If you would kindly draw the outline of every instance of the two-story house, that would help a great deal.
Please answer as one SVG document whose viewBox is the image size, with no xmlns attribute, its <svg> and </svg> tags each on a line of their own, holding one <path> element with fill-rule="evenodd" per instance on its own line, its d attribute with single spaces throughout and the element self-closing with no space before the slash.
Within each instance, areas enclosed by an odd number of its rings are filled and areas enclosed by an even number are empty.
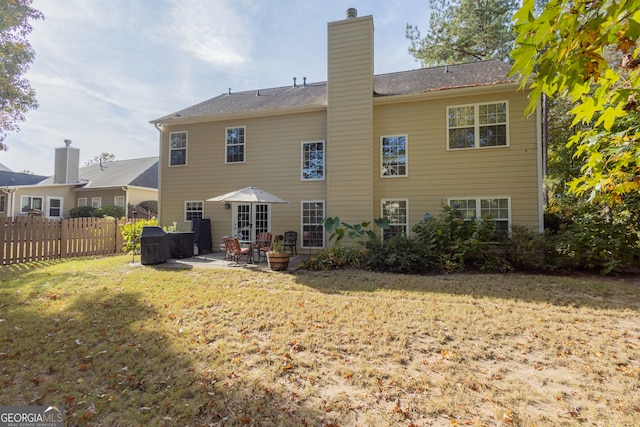
<svg viewBox="0 0 640 427">
<path fill-rule="evenodd" d="M 159 219 L 164 226 L 177 221 L 178 229 L 189 229 L 192 219 L 210 218 L 214 242 L 226 235 L 241 235 L 250 239 L 263 229 L 279 234 L 291 229 L 299 233 L 298 247 L 315 250 L 328 244 L 320 223 L 324 217 L 339 216 L 346 223 L 357 223 L 385 216 L 393 226 L 385 234 L 411 233 L 411 227 L 429 215 L 439 215 L 444 204 L 454 205 L 468 219 L 491 215 L 500 230 L 508 231 L 514 223 L 542 230 L 543 220 L 541 197 L 541 116 L 525 114 L 527 92 L 518 89 L 517 79 L 507 76 L 510 66 L 499 61 L 486 61 L 374 75 L 374 25 L 372 16 L 357 17 L 355 10 L 349 9 L 346 19 L 328 23 L 328 73 L 326 82 L 295 81 L 292 86 L 240 92 L 229 92 L 153 121 L 160 133 L 160 174 Z M 216 203 L 207 199 L 247 186 L 255 186 L 287 200 L 289 204 Z"/>
</svg>

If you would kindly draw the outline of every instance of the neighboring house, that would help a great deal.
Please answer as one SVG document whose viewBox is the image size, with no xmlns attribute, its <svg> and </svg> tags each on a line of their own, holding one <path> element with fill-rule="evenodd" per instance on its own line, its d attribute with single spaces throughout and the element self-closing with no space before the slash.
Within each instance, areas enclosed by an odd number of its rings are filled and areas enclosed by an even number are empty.
<svg viewBox="0 0 640 427">
<path fill-rule="evenodd" d="M 66 145 L 55 150 L 55 160 L 54 175 L 34 185 L 17 185 L 0 188 L 0 194 L 5 195 L 5 212 L 0 212 L 0 216 L 14 217 L 35 212 L 49 218 L 59 218 L 68 217 L 70 209 L 80 206 L 92 206 L 96 208 L 109 205 L 119 206 L 126 210 L 128 204 L 136 205 L 144 201 L 157 201 L 158 189 L 158 157 L 124 160 L 92 165 L 79 168 L 79 149 L 70 146 L 71 141 L 65 141 Z"/>
<path fill-rule="evenodd" d="M 6 217 L 9 209 L 9 197 L 12 193 L 8 188 L 21 185 L 34 185 L 48 178 L 45 176 L 13 172 L 0 163 L 0 217 Z"/>
<path fill-rule="evenodd" d="M 288 230 L 298 231 L 298 247 L 314 250 L 327 246 L 326 236 L 320 223 L 324 217 L 337 216 L 349 225 L 385 216 L 393 225 L 382 237 L 405 233 L 410 236 L 412 227 L 427 216 L 438 216 L 444 204 L 455 205 L 467 220 L 491 214 L 499 229 L 507 233 L 515 223 L 542 231 L 540 115 L 526 115 L 527 91 L 519 90 L 516 78 L 507 76 L 510 65 L 497 61 L 486 61 L 379 75 L 374 75 L 373 17 L 357 17 L 351 8 L 346 19 L 328 24 L 328 82 L 315 83 L 294 80 L 293 86 L 224 94 L 150 122 L 160 130 L 160 175 L 159 220 L 163 226 L 177 222 L 178 229 L 188 230 L 193 219 L 210 218 L 214 242 L 226 235 L 238 235 L 251 241 L 257 232 L 267 230 L 279 235 Z M 207 199 L 247 186 L 255 186 L 288 200 L 290 204 L 258 205 L 211 202 Z"/>
</svg>

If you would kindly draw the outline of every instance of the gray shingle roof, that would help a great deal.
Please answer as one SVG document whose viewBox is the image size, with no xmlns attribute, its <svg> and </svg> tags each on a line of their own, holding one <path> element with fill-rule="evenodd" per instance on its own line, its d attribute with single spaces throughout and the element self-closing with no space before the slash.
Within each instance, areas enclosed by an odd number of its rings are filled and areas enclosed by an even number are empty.
<svg viewBox="0 0 640 427">
<path fill-rule="evenodd" d="M 0 170 L 0 187 L 7 186 L 28 185 L 32 185 L 37 184 L 47 178 L 46 176 L 28 174 L 8 171 Z"/>
<path fill-rule="evenodd" d="M 101 164 L 96 164 L 80 168 L 79 173 L 81 184 L 87 182 L 78 188 L 83 189 L 129 186 L 136 186 L 158 189 L 158 163 L 159 157 L 155 157 L 114 161 Z M 39 185 L 53 185 L 53 177 L 49 177 L 44 181 Z"/>
<path fill-rule="evenodd" d="M 467 87 L 491 85 L 518 81 L 515 77 L 507 77 L 511 65 L 497 60 L 491 60 L 421 69 L 378 75 L 374 76 L 374 95 L 378 97 L 417 94 L 433 91 Z M 309 84 L 238 92 L 226 93 L 152 121 L 152 123 L 174 119 L 203 117 L 246 112 L 254 112 L 298 107 L 327 106 L 327 81 Z"/>
</svg>

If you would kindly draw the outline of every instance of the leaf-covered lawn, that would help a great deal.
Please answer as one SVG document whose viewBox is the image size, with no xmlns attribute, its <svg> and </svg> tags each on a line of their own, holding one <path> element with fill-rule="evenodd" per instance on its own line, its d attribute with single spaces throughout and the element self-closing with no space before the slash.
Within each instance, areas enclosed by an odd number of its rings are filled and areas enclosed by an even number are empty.
<svg viewBox="0 0 640 427">
<path fill-rule="evenodd" d="M 62 405 L 69 425 L 264 426 L 475 426 L 640 425 L 640 280 L 595 277 L 563 277 L 512 275 L 403 276 L 354 271 L 279 273 L 225 269 L 172 269 L 131 265 L 129 256 L 0 267 L 0 405 Z"/>
</svg>

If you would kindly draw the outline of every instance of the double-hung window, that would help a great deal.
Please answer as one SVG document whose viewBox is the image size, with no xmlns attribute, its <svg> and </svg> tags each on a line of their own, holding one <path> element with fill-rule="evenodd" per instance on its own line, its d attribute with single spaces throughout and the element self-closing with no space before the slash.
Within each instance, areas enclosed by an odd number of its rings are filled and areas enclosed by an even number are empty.
<svg viewBox="0 0 640 427">
<path fill-rule="evenodd" d="M 87 198 L 85 197 L 81 198 L 78 198 L 77 203 L 78 201 L 78 207 L 88 206 L 87 205 Z"/>
<path fill-rule="evenodd" d="M 4 213 L 6 210 L 6 197 L 3 193 L 1 196 L 0 194 L 0 213 Z"/>
<path fill-rule="evenodd" d="M 301 178 L 303 180 L 324 180 L 324 174 L 325 161 L 324 150 L 324 141 L 316 141 L 312 142 L 302 142 L 302 160 L 301 171 L 302 171 Z"/>
<path fill-rule="evenodd" d="M 508 146 L 508 126 L 507 121 L 508 106 L 507 101 L 500 102 L 457 106 L 451 106 L 447 108 L 447 146 L 449 150 Z"/>
<path fill-rule="evenodd" d="M 302 213 L 302 248 L 318 249 L 324 247 L 324 227 L 321 222 L 324 218 L 324 201 L 306 201 L 302 203 L 301 211 Z"/>
<path fill-rule="evenodd" d="M 63 198 L 49 197 L 48 200 L 48 218 L 59 218 L 62 216 Z"/>
<path fill-rule="evenodd" d="M 125 205 L 125 196 L 114 196 L 114 205 L 120 207 L 124 209 Z"/>
<path fill-rule="evenodd" d="M 381 136 L 381 176 L 385 177 L 400 176 L 407 176 L 407 135 L 399 135 L 395 136 Z"/>
<path fill-rule="evenodd" d="M 382 208 L 382 218 L 386 219 L 389 224 L 389 228 L 383 231 L 383 239 L 387 239 L 399 235 L 408 235 L 408 202 L 405 198 L 398 200 L 381 200 Z"/>
<path fill-rule="evenodd" d="M 31 210 L 38 210 L 43 211 L 43 197 L 29 196 L 21 196 L 21 213 L 27 213 Z"/>
<path fill-rule="evenodd" d="M 241 163 L 245 161 L 245 145 L 246 127 L 234 127 L 232 128 L 226 128 L 226 150 L 225 163 Z"/>
<path fill-rule="evenodd" d="M 185 130 L 180 132 L 174 132 L 170 133 L 170 159 L 169 166 L 183 166 L 187 164 L 187 133 Z"/>
<path fill-rule="evenodd" d="M 102 197 L 92 197 L 91 200 L 91 206 L 95 208 L 100 208 L 102 205 Z"/>
<path fill-rule="evenodd" d="M 195 220 L 202 219 L 204 215 L 204 201 L 185 201 L 185 221 L 191 221 Z"/>
<path fill-rule="evenodd" d="M 488 218 L 496 223 L 496 232 L 499 237 L 504 237 L 508 236 L 510 225 L 510 200 L 507 196 L 502 198 L 458 198 L 449 199 L 449 206 L 456 210 L 464 220 L 472 220 L 484 218 Z"/>
</svg>

